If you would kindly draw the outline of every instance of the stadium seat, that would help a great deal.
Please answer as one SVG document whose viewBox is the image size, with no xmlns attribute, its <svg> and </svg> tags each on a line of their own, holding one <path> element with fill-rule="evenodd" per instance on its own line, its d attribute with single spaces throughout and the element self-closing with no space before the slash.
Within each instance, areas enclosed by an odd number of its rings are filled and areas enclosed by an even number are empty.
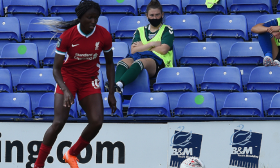
<svg viewBox="0 0 280 168">
<path fill-rule="evenodd" d="M 6 68 L 10 70 L 12 75 L 13 85 L 14 87 L 18 84 L 21 73 L 25 70 L 31 68 L 40 68 L 39 63 L 38 52 L 36 44 L 30 43 L 9 43 L 4 46 L 1 53 L 0 60 L 0 64 L 2 68 Z"/>
<path fill-rule="evenodd" d="M 51 7 L 55 5 L 55 1 L 57 0 L 47 0 L 48 2 L 48 6 L 49 12 L 51 9 Z"/>
<path fill-rule="evenodd" d="M 176 52 L 178 56 L 181 56 L 183 53 L 185 47 L 188 43 L 192 42 L 196 42 L 203 39 L 202 37 L 202 33 L 201 29 L 200 20 L 198 16 L 194 15 L 171 15 L 166 18 L 165 23 L 166 25 L 170 25 L 173 29 L 174 35 L 174 41 L 173 43 L 175 47 L 176 45 Z"/>
<path fill-rule="evenodd" d="M 233 44 L 229 52 L 229 56 L 226 59 L 226 64 L 230 66 L 234 66 L 239 68 L 242 76 L 242 79 L 243 85 L 246 85 L 249 79 L 249 76 L 253 68 L 263 65 L 263 59 L 264 55 L 259 43 L 257 42 L 238 42 L 234 44 Z"/>
<path fill-rule="evenodd" d="M 205 72 L 201 85 L 201 91 L 211 92 L 215 95 L 216 99 L 217 110 L 220 110 L 223 106 L 223 104 L 227 95 L 232 92 L 243 92 L 242 81 L 240 72 L 239 68 L 235 67 L 209 67 Z"/>
<path fill-rule="evenodd" d="M 54 118 L 54 93 L 44 93 L 40 98 L 39 102 L 38 107 L 35 108 L 34 113 L 35 111 L 34 116 L 36 118 Z M 69 118 L 76 118 L 78 117 L 77 112 L 77 107 L 76 100 L 74 100 L 74 104 L 72 104 L 69 113 Z"/>
<path fill-rule="evenodd" d="M 21 33 L 24 34 L 27 30 L 29 24 L 31 20 L 35 17 L 44 17 L 48 16 L 48 11 L 47 0 L 11 0 L 11 2 L 7 9 L 7 13 L 9 17 L 17 17 L 20 21 L 21 29 Z"/>
<path fill-rule="evenodd" d="M 162 7 L 165 17 L 171 15 L 181 15 L 183 14 L 182 9 L 182 4 L 181 0 L 159 0 L 160 4 L 161 2 Z M 145 0 L 143 5 L 141 6 L 139 6 L 139 12 L 141 15 L 145 15 L 146 9 L 147 9 L 147 5 L 152 1 L 150 0 Z"/>
<path fill-rule="evenodd" d="M 267 117 L 279 117 L 280 115 L 280 106 L 279 101 L 280 103 L 280 93 L 276 93 L 278 94 L 275 94 L 272 98 L 269 109 L 267 111 Z"/>
<path fill-rule="evenodd" d="M 3 0 L 3 6 L 4 8 L 8 6 L 9 4 L 10 6 L 11 0 Z"/>
<path fill-rule="evenodd" d="M 103 16 L 107 16 L 110 22 L 110 25 L 111 33 L 115 33 L 116 29 L 117 31 L 118 24 L 121 18 L 125 16 L 136 16 L 138 15 L 137 4 L 136 0 L 115 1 L 110 0 L 100 0 L 99 4 L 101 9 L 101 15 Z"/>
<path fill-rule="evenodd" d="M 12 93 L 13 91 L 12 79 L 11 72 L 7 69 L 0 69 L 0 93 L 5 92 L 7 92 Z"/>
<path fill-rule="evenodd" d="M 273 95 L 280 91 L 280 68 L 278 67 L 266 67 L 260 66 L 255 68 L 251 71 L 250 77 L 249 75 L 249 80 L 247 84 L 247 92 L 257 92 L 261 94 L 263 101 L 263 105 L 265 112 L 269 108 Z"/>
<path fill-rule="evenodd" d="M 239 15 L 218 15 L 213 17 L 210 23 L 209 27 L 206 31 L 206 41 L 209 42 L 217 42 L 220 44 L 222 52 L 222 58 L 224 61 L 227 57 L 229 53 L 230 48 L 235 42 L 246 41 L 248 40 L 248 36 L 247 25 L 245 16 Z"/>
<path fill-rule="evenodd" d="M 20 25 L 19 20 L 15 17 L 0 17 L 0 51 L 2 50 L 3 46 L 7 44 L 8 43 L 19 43 L 22 41 L 21 34 Z"/>
<path fill-rule="evenodd" d="M 51 16 L 54 17 L 61 17 L 65 20 L 63 21 L 68 21 L 72 20 L 77 19 L 77 16 L 75 12 L 75 8 L 79 5 L 80 1 L 81 0 L 55 0 L 55 2 L 53 6 L 52 5 L 50 12 L 51 10 Z"/>
<path fill-rule="evenodd" d="M 181 56 L 177 57 L 179 64 L 180 68 L 181 67 L 185 66 L 193 68 L 195 75 L 196 80 L 196 84 L 201 84 L 203 78 L 204 72 L 205 74 L 206 69 L 212 66 L 221 66 L 223 65 L 221 55 L 221 51 L 219 43 L 213 42 L 193 42 L 186 45 L 183 53 Z"/>
<path fill-rule="evenodd" d="M 115 33 L 115 41 L 118 42 L 126 42 L 128 45 L 130 49 L 132 42 L 132 41 L 134 34 L 137 29 L 138 28 L 143 26 L 147 26 L 149 23 L 146 16 L 126 16 L 122 18 L 121 18 L 118 24 L 117 30 Z"/>
<path fill-rule="evenodd" d="M 214 94 L 205 92 L 197 93 L 193 92 L 189 92 L 181 95 L 178 101 L 178 103 L 175 109 L 174 110 L 174 116 L 177 117 L 194 117 L 198 116 L 203 117 L 217 117 L 216 105 L 215 98 Z"/>
<path fill-rule="evenodd" d="M 112 43 L 113 57 L 114 65 L 117 65 L 118 62 L 126 57 L 129 52 L 129 50 L 128 45 L 124 42 L 114 42 Z M 103 74 L 103 76 L 104 82 L 108 81 L 107 77 L 106 68 L 106 61 L 104 55 L 103 51 L 102 53 L 101 51 L 100 58 L 100 62 L 101 66 L 100 68 Z"/>
<path fill-rule="evenodd" d="M 0 0 L 0 17 L 5 17 L 4 10 L 3 0 Z"/>
<path fill-rule="evenodd" d="M 40 98 L 44 93 L 49 92 L 54 92 L 55 90 L 56 82 L 54 79 L 53 74 L 53 70 L 50 68 L 46 68 L 42 69 L 28 69 L 23 71 L 20 77 L 19 82 L 16 87 L 17 92 L 24 92 L 29 93 L 30 96 L 32 101 L 32 110 L 33 110 L 38 106 Z"/>
<path fill-rule="evenodd" d="M 156 79 L 156 83 L 153 86 L 154 93 L 155 92 L 166 92 L 169 98 L 170 109 L 173 110 L 176 106 L 180 96 L 182 94 L 185 92 L 195 92 L 197 91 L 193 69 L 189 67 L 175 67 L 173 68 L 164 68 L 160 70 L 158 74 Z"/>
<path fill-rule="evenodd" d="M 99 72 L 98 77 L 99 81 L 99 85 L 101 89 L 101 92 L 105 92 L 104 81 L 103 77 L 103 73 L 100 69 Z"/>
<path fill-rule="evenodd" d="M 222 109 L 221 110 L 221 116 L 230 117 L 264 117 L 263 109 L 262 98 L 260 94 L 258 93 L 230 93 L 226 98 Z"/>
<path fill-rule="evenodd" d="M 169 105 L 168 101 L 168 97 L 166 93 L 152 93 L 138 92 L 140 93 L 135 93 L 132 97 L 129 106 L 127 114 L 128 117 L 150 117 L 148 118 L 155 117 L 171 117 Z"/>
<path fill-rule="evenodd" d="M 280 14 L 265 14 L 267 15 L 262 15 L 257 18 L 255 25 L 260 23 L 264 23 L 266 22 L 280 17 Z M 258 38 L 258 34 L 252 33 L 252 41 L 258 41 L 257 38 Z"/>
<path fill-rule="evenodd" d="M 105 16 L 99 16 L 97 24 L 105 28 L 107 31 L 111 33 L 110 27 L 110 23 L 108 18 Z"/>
<path fill-rule="evenodd" d="M 27 93 L 1 93 L 0 96 L 0 118 L 32 118 L 31 102 L 30 97 Z"/>
<path fill-rule="evenodd" d="M 248 31 L 251 32 L 251 29 L 255 24 L 258 17 L 264 14 L 272 14 L 273 12 L 272 7 L 271 0 L 246 0 L 248 1 L 240 0 L 232 0 L 232 3 L 230 7 L 229 5 L 229 11 L 231 15 L 242 15 L 246 17 L 248 26 Z"/>
<path fill-rule="evenodd" d="M 108 94 L 110 93 L 106 92 L 102 92 L 102 96 L 104 109 L 104 114 L 105 120 L 108 116 L 108 118 L 113 117 L 123 117 L 122 106 L 122 99 L 120 94 L 116 92 L 114 94 L 115 98 L 117 102 L 117 108 L 116 112 L 112 115 L 111 116 L 112 110 L 110 106 L 109 107 L 108 98 Z M 80 114 L 81 119 L 82 118 L 86 118 L 86 114 L 85 112 L 80 105 L 79 103 L 78 105 L 78 110 Z"/>
<path fill-rule="evenodd" d="M 203 33 L 204 32 L 206 31 L 212 18 L 216 15 L 227 15 L 227 9 L 226 0 L 221 0 L 211 8 L 207 8 L 207 7 L 205 4 L 205 0 L 182 0 L 182 4 L 184 12 L 185 13 L 188 15 L 192 15 L 194 14 L 200 17 L 201 25 Z M 189 23 L 189 22 L 190 21 L 186 22 Z"/>
<path fill-rule="evenodd" d="M 45 56 L 42 62 L 43 67 L 46 68 L 51 68 L 53 67 L 54 59 L 55 55 L 56 43 L 53 43 L 49 45 L 46 52 Z"/>
<path fill-rule="evenodd" d="M 55 33 L 47 26 L 42 24 L 38 24 L 42 19 L 53 20 L 63 20 L 62 18 L 58 17 L 47 17 L 41 18 L 43 17 L 36 17 L 38 18 L 33 18 L 30 23 L 26 33 L 24 34 L 25 36 L 25 42 L 28 43 L 35 43 L 38 47 L 39 55 L 39 59 L 41 62 L 44 58 L 47 50 L 46 51 L 47 47 L 48 46 L 52 43 L 56 43 L 57 42 L 57 38 L 59 38 L 60 34 L 61 33 Z"/>
</svg>

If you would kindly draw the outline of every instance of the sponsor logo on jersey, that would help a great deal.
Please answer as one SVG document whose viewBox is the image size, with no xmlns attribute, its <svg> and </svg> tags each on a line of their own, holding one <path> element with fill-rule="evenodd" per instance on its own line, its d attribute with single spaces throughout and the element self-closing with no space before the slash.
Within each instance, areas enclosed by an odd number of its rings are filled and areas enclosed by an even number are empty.
<svg viewBox="0 0 280 168">
<path fill-rule="evenodd" d="M 176 129 L 174 133 L 174 134 L 171 138 L 171 142 L 170 146 L 172 146 L 172 152 L 170 162 L 170 167 L 179 167 L 182 162 L 186 159 L 190 157 L 195 157 L 199 158 L 200 154 L 201 145 L 202 141 L 202 135 L 198 134 L 192 133 L 192 131 L 188 132 L 183 132 L 184 128 L 184 126 L 181 126 Z"/>
<path fill-rule="evenodd" d="M 93 54 L 94 53 L 88 54 L 82 54 L 76 53 L 74 57 L 74 59 L 79 60 L 93 60 L 97 58 L 98 54 L 97 53 Z"/>
<path fill-rule="evenodd" d="M 76 45 L 72 44 L 72 47 L 75 47 L 79 45 L 80 44 L 74 44 Z"/>
<path fill-rule="evenodd" d="M 230 145 L 232 145 L 232 152 L 229 165 L 238 167 L 253 168 L 258 168 L 259 166 L 259 162 L 260 150 L 261 146 L 262 134 L 260 133 L 256 133 L 251 131 L 243 131 L 244 125 L 240 124 L 242 125 L 238 125 L 239 129 L 235 129 L 234 132 L 230 138 Z"/>
</svg>

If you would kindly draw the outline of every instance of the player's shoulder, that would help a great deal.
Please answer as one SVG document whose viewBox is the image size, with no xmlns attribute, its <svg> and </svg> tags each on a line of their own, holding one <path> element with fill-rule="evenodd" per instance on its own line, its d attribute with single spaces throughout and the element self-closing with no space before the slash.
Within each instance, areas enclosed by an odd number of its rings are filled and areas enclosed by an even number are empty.
<svg viewBox="0 0 280 168">
<path fill-rule="evenodd" d="M 98 25 L 96 25 L 96 30 L 100 31 L 101 33 L 110 34 L 110 33 L 107 29 L 102 26 Z"/>
<path fill-rule="evenodd" d="M 60 37 L 63 38 L 70 38 L 71 36 L 71 34 L 79 32 L 77 30 L 77 26 L 76 25 L 66 30 L 62 33 Z"/>
</svg>

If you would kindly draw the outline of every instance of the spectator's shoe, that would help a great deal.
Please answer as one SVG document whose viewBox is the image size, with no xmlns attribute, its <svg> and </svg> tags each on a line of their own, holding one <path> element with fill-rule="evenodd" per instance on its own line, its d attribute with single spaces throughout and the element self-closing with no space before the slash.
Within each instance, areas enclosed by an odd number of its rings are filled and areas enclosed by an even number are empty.
<svg viewBox="0 0 280 168">
<path fill-rule="evenodd" d="M 63 158 L 67 164 L 68 163 L 70 166 L 70 168 L 79 168 L 77 162 L 78 161 L 79 161 L 76 156 L 73 156 L 69 154 L 69 150 L 64 154 Z"/>
<path fill-rule="evenodd" d="M 271 57 L 267 56 L 265 56 L 263 60 L 263 65 L 266 66 L 272 66 L 273 64 L 273 59 Z"/>
<path fill-rule="evenodd" d="M 280 66 L 280 62 L 278 60 L 274 60 L 273 62 L 273 66 L 275 66 L 279 67 Z"/>
</svg>

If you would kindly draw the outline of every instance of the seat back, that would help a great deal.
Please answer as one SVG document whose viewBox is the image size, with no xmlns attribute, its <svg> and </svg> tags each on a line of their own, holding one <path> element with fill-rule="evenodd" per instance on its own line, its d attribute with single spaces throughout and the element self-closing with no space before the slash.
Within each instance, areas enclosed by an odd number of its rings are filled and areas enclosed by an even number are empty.
<svg viewBox="0 0 280 168">
<path fill-rule="evenodd" d="M 13 116 L 13 118 L 30 118 L 32 117 L 31 106 L 31 102 L 29 94 L 25 93 L 1 93 L 0 96 L 0 115 L 9 116 Z"/>
<path fill-rule="evenodd" d="M 11 0 L 3 0 L 3 6 L 4 8 L 8 6 L 9 4 L 10 6 Z"/>
<path fill-rule="evenodd" d="M 11 93 L 13 92 L 12 77 L 11 72 L 7 69 L 0 69 L 0 93 L 3 92 L 7 92 Z"/>
<path fill-rule="evenodd" d="M 266 15 L 262 15 L 257 18 L 255 24 L 256 25 L 260 23 L 264 23 L 269 21 L 280 17 L 280 14 L 264 14 Z M 254 33 L 252 33 L 252 36 L 253 38 L 257 38 L 258 36 L 258 34 Z M 255 39 L 254 39 L 252 40 L 257 40 Z"/>
<path fill-rule="evenodd" d="M 186 92 L 188 93 L 183 93 L 180 97 L 178 101 L 178 103 L 175 109 L 174 108 L 175 116 L 183 117 L 186 116 L 208 116 L 217 117 L 216 106 L 215 98 L 214 94 L 206 92 L 197 93 L 193 92 Z"/>
<path fill-rule="evenodd" d="M 66 0 L 55 0 L 55 1 L 54 5 L 50 8 L 51 14 L 51 16 L 61 17 L 66 21 L 68 21 L 73 20 L 77 18 L 77 15 L 75 13 L 75 9 L 79 4 L 82 1 L 78 0 L 70 0 L 72 1 Z"/>
<path fill-rule="evenodd" d="M 45 56 L 43 60 L 43 66 L 46 67 L 53 67 L 54 59 L 55 55 L 56 45 L 55 43 L 51 44 L 50 44 L 47 49 Z"/>
<path fill-rule="evenodd" d="M 139 116 L 145 116 L 152 117 L 150 116 L 159 117 L 169 117 L 171 116 L 170 113 L 168 97 L 166 94 L 167 93 L 150 93 L 138 92 L 140 93 L 135 93 L 132 97 L 130 102 L 127 115 L 130 116 L 136 117 Z"/>
<path fill-rule="evenodd" d="M 280 93 L 276 93 L 272 98 L 269 109 L 267 111 L 267 116 L 278 116 L 276 117 L 280 116 L 280 107 L 279 103 L 280 97 Z"/>
<path fill-rule="evenodd" d="M 183 14 L 182 8 L 182 4 L 181 0 L 172 0 L 174 1 L 166 0 L 159 0 L 159 1 L 162 6 L 163 11 L 165 14 L 165 16 L 167 16 L 175 14 L 179 15 Z M 141 6 L 139 6 L 140 12 L 141 15 L 145 15 L 145 14 L 147 7 L 147 6 L 150 2 L 150 0 L 145 0 L 143 5 Z"/>
<path fill-rule="evenodd" d="M 260 94 L 258 93 L 230 93 L 226 98 L 222 109 L 221 110 L 221 115 L 224 116 L 255 116 L 264 117 L 263 110 L 262 98 Z"/>
<path fill-rule="evenodd" d="M 105 28 L 107 31 L 111 33 L 110 27 L 110 23 L 108 18 L 105 16 L 99 16 L 97 24 Z"/>
<path fill-rule="evenodd" d="M 20 42 L 22 41 L 21 34 L 20 24 L 18 18 L 14 17 L 0 17 L 0 35 L 0 39 L 9 41 L 10 42 L 14 41 L 16 42 Z M 7 43 L 6 41 L 5 43 Z"/>
<path fill-rule="evenodd" d="M 113 115 L 113 116 L 111 115 L 112 111 L 112 110 L 108 102 L 108 98 L 109 92 L 102 92 L 102 96 L 104 108 L 104 116 L 106 117 L 123 117 L 122 106 L 122 99 L 120 94 L 116 92 L 114 94 L 115 98 L 117 102 L 116 106 L 117 108 L 114 114 Z"/>
</svg>

